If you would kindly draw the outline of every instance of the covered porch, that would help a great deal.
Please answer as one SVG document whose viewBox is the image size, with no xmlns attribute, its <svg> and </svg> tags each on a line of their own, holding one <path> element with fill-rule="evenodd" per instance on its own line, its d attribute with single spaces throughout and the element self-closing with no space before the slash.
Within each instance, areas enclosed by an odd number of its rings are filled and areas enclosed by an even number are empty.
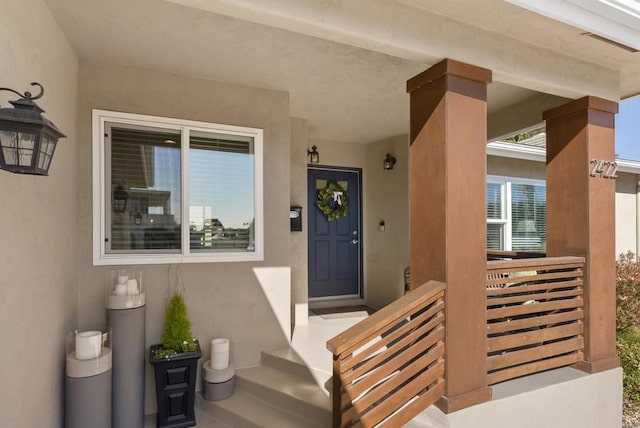
<svg viewBox="0 0 640 428">
<path fill-rule="evenodd" d="M 588 373 L 580 369 L 584 356 L 584 259 L 577 257 L 541 257 L 522 259 L 515 254 L 502 254 L 510 259 L 488 261 L 485 289 L 487 351 L 484 363 L 491 396 L 488 401 L 449 413 L 436 401 L 445 391 L 445 285 L 432 281 L 368 317 L 365 310 L 327 316 L 311 315 L 306 325 L 296 327 L 290 347 L 263 352 L 261 366 L 240 372 L 239 387 L 237 396 L 212 405 L 199 396 L 197 408 L 204 424 L 211 423 L 211 427 L 249 426 L 259 420 L 265 426 L 329 426 L 332 413 L 335 426 L 405 426 L 413 428 L 492 426 L 502 428 L 517 427 L 618 426 L 620 419 L 621 397 L 620 393 L 621 371 L 617 369 Z M 257 399 L 267 401 L 272 407 L 265 408 Z"/>
<path fill-rule="evenodd" d="M 366 304 L 380 311 L 417 299 L 404 293 L 403 270 L 411 264 L 413 294 L 430 281 L 440 282 L 443 319 L 437 340 L 425 349 L 440 371 L 424 375 L 437 388 L 421 403 L 438 402 L 422 426 L 464 426 L 480 411 L 491 417 L 502 402 L 511 411 L 504 421 L 514 422 L 533 402 L 548 407 L 572 385 L 586 393 L 575 399 L 605 405 L 609 416 L 620 411 L 618 401 L 598 402 L 603 397 L 619 397 L 619 371 L 615 354 L 613 301 L 613 178 L 588 167 L 612 161 L 615 103 L 640 91 L 640 67 L 637 54 L 586 35 L 585 26 L 605 24 L 599 31 L 622 41 L 614 13 L 576 23 L 564 22 L 556 15 L 534 11 L 524 2 L 486 1 L 481 9 L 471 1 L 437 2 L 410 0 L 301 1 L 97 0 L 36 0 L 20 2 L 0 0 L 1 86 L 24 90 L 32 80 L 42 83 L 47 92 L 40 106 L 68 137 L 59 143 L 48 177 L 21 176 L 0 171 L 6 202 L 1 223 L 6 280 L 0 295 L 8 303 L 0 315 L 4 341 L 13 345 L 0 354 L 0 377 L 16 388 L 0 404 L 10 426 L 63 426 L 64 334 L 75 329 L 100 329 L 105 325 L 104 282 L 114 265 L 96 263 L 92 252 L 104 245 L 96 199 L 109 191 L 94 182 L 96 136 L 92 124 L 94 110 L 260 130 L 264 137 L 260 200 L 263 204 L 261 254 L 252 259 L 193 262 L 181 259 L 125 261 L 144 272 L 147 295 L 145 349 L 160 339 L 167 297 L 178 288 L 184 293 L 195 336 L 205 343 L 215 337 L 229 337 L 234 345 L 231 362 L 239 369 L 252 369 L 262 364 L 263 352 L 293 348 L 330 406 L 326 383 L 331 356 L 325 344 L 350 326 L 338 325 L 329 334 L 310 314 L 308 237 L 307 150 L 317 144 L 323 164 L 363 170 L 361 293 L 346 300 L 338 296 L 327 304 Z M 487 262 L 486 175 L 495 158 L 487 160 L 487 142 L 542 123 L 544 111 L 548 137 L 546 170 L 521 159 L 500 163 L 494 171 L 516 171 L 529 179 L 548 180 L 547 260 Z M 156 413 L 152 371 L 146 363 L 145 414 Z M 170 204 L 157 204 L 140 221 L 166 216 L 174 226 L 176 211 L 167 216 Z M 290 207 L 303 206 L 302 232 L 290 231 Z M 305 330 L 314 339 L 309 356 L 295 348 Z M 182 207 L 185 220 L 171 239 L 189 238 L 188 206 Z M 333 415 L 366 411 L 342 401 Z M 387 152 L 399 160 L 392 171 L 381 166 Z M 568 262 L 558 272 L 552 266 L 557 257 Z M 240 226 L 251 234 L 251 220 Z M 560 272 L 569 284 L 557 285 Z M 601 391 L 593 382 L 612 386 Z M 522 282 L 525 294 L 513 291 Z M 332 396 L 343 396 L 339 384 Z M 515 322 L 522 327 L 507 335 Z M 33 349 L 46 349 L 47 359 Z"/>
<path fill-rule="evenodd" d="M 491 80 L 492 71 L 447 59 L 409 80 L 406 88 L 411 96 L 411 146 L 410 203 L 412 292 L 327 343 L 334 356 L 334 426 L 389 424 L 394 427 L 410 420 L 432 403 L 448 414 L 491 401 L 494 384 L 559 367 L 571 366 L 588 373 L 610 372 L 611 383 L 601 398 L 605 403 L 612 390 L 620 390 L 621 374 L 616 349 L 615 263 L 614 254 L 614 178 L 607 170 L 596 170 L 601 159 L 610 164 L 614 158 L 614 119 L 617 103 L 594 97 L 586 97 L 543 112 L 547 131 L 547 257 L 519 259 L 519 254 L 493 252 L 492 256 L 509 260 L 487 260 L 485 219 L 486 145 L 486 86 Z M 593 426 L 618 424 L 622 399 L 618 399 L 599 409 L 601 417 Z"/>
</svg>

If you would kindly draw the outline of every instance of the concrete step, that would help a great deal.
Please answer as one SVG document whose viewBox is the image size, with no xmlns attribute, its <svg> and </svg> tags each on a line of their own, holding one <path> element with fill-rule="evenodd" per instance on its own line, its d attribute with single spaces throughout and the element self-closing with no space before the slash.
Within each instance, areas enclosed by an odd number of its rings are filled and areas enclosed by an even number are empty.
<svg viewBox="0 0 640 428">
<path fill-rule="evenodd" d="M 261 356 L 261 363 L 262 365 L 286 372 L 291 373 L 306 379 L 313 380 L 314 378 L 309 367 L 305 363 L 301 357 L 290 347 L 286 347 L 267 351 L 262 351 Z"/>
<path fill-rule="evenodd" d="M 268 403 L 268 404 L 303 418 L 309 422 L 324 426 L 331 426 L 331 402 L 326 392 L 321 389 L 313 379 L 299 376 L 295 373 L 266 366 L 260 366 L 236 371 L 238 389 Z"/>
<path fill-rule="evenodd" d="M 289 348 L 283 348 L 262 353 L 260 366 L 236 370 L 236 389 L 234 395 L 226 400 L 211 402 L 199 396 L 198 405 L 204 413 L 235 428 L 278 427 L 289 428 L 317 428 L 331 426 L 331 403 L 328 393 L 319 386 L 313 374 L 296 352 Z"/>
<path fill-rule="evenodd" d="M 197 402 L 201 412 L 213 416 L 216 420 L 223 421 L 229 426 L 235 428 L 303 428 L 307 427 L 312 428 L 323 428 L 331 425 L 323 424 L 316 424 L 297 416 L 275 407 L 252 395 L 244 393 L 238 388 L 233 396 L 225 400 L 214 402 L 208 401 L 199 396 Z"/>
</svg>

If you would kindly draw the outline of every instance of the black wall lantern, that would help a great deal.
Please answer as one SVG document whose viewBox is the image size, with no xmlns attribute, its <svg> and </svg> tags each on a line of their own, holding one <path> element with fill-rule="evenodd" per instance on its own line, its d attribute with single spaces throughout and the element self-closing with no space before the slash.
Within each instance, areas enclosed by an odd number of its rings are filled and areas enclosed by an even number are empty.
<svg viewBox="0 0 640 428">
<path fill-rule="evenodd" d="M 121 184 L 118 184 L 115 188 L 113 194 L 113 211 L 116 213 L 124 213 L 126 210 L 127 201 L 129 197 L 129 194 Z"/>
<path fill-rule="evenodd" d="M 389 153 L 387 153 L 383 163 L 383 169 L 385 170 L 389 170 L 393 169 L 393 168 L 396 163 L 396 158 L 394 157 Z"/>
<path fill-rule="evenodd" d="M 310 157 L 310 163 L 315 164 L 319 163 L 319 152 L 317 151 L 317 147 L 318 146 L 314 145 L 312 146 L 312 150 L 307 150 L 308 157 L 309 155 Z"/>
<path fill-rule="evenodd" d="M 15 107 L 11 108 L 0 108 L 0 168 L 11 172 L 38 175 L 47 175 L 58 139 L 66 136 L 50 121 L 42 115 L 44 111 L 33 101 L 42 97 L 45 89 L 38 83 L 32 81 L 31 85 L 40 87 L 40 93 L 34 97 L 29 91 L 22 94 L 12 89 L 6 88 L 0 88 L 0 90 L 10 91 L 18 95 L 21 99 L 9 102 Z"/>
</svg>

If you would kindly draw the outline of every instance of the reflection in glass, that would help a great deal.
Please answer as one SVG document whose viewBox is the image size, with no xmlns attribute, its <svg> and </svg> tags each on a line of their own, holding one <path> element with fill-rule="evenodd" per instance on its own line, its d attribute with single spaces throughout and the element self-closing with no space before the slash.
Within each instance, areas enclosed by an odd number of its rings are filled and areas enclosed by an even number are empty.
<svg viewBox="0 0 640 428">
<path fill-rule="evenodd" d="M 504 250 L 504 225 L 497 223 L 487 223 L 487 249 L 492 250 Z"/>
<path fill-rule="evenodd" d="M 525 184 L 521 184 L 513 183 L 511 188 L 512 208 L 512 248 L 516 251 L 523 251 L 544 252 L 546 247 L 546 187 L 541 185 Z"/>
<path fill-rule="evenodd" d="M 503 194 L 502 190 L 504 186 L 502 183 L 497 183 L 487 182 L 487 219 L 501 219 L 505 217 L 503 198 Z"/>
<path fill-rule="evenodd" d="M 255 214 L 254 197 L 254 142 L 252 137 L 206 132 L 190 131 L 189 165 L 189 209 L 190 247 L 192 252 L 204 252 L 231 251 L 246 252 L 255 250 L 254 219 Z"/>
<path fill-rule="evenodd" d="M 179 131 L 136 126 L 114 125 L 107 123 L 107 133 L 110 137 L 111 162 L 110 166 L 111 186 L 111 202 L 108 206 L 111 223 L 111 238 L 106 244 L 108 253 L 124 252 L 129 253 L 144 249 L 144 252 L 173 253 L 179 252 L 181 247 L 181 140 Z M 126 204 L 123 203 L 124 192 L 126 192 Z"/>
</svg>

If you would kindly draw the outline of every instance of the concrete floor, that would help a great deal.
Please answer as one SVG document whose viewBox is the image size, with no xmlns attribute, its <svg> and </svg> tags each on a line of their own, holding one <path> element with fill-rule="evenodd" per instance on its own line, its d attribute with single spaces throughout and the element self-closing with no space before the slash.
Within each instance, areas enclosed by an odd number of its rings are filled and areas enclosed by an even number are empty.
<svg viewBox="0 0 640 428">
<path fill-rule="evenodd" d="M 307 324 L 297 325 L 294 330 L 291 347 L 305 363 L 314 377 L 318 385 L 324 387 L 328 395 L 328 382 L 332 375 L 332 355 L 326 348 L 327 341 L 366 317 L 366 313 L 360 312 L 333 319 L 326 319 L 314 314 L 310 314 Z M 198 400 L 202 400 L 201 396 L 196 396 L 196 414 L 197 428 L 233 428 L 213 418 L 199 409 Z M 144 428 L 156 428 L 156 414 L 146 415 Z"/>
<path fill-rule="evenodd" d="M 349 316 L 341 318 L 329 319 L 325 319 L 318 315 L 309 315 L 308 324 L 296 325 L 294 331 L 291 346 L 298 355 L 305 363 L 310 370 L 319 386 L 324 386 L 332 375 L 332 354 L 327 350 L 326 345 L 327 341 L 363 319 L 366 319 L 366 313 L 362 312 L 354 316 Z"/>
<path fill-rule="evenodd" d="M 201 411 L 197 403 L 197 399 L 198 400 L 202 398 L 197 396 L 195 410 L 197 427 L 200 428 L 233 428 L 228 425 L 216 420 L 209 415 Z M 151 415 L 146 415 L 144 428 L 156 428 L 156 414 L 149 414 Z"/>
<path fill-rule="evenodd" d="M 466 428 L 472 426 L 478 426 L 536 428 L 540 426 L 559 428 L 574 426 L 599 428 L 620 426 L 622 402 L 620 393 L 622 380 L 621 370 L 617 369 L 590 375 L 566 367 L 506 382 L 493 387 L 493 401 L 446 415 L 434 407 L 428 409 L 406 426 L 411 428 L 441 426 Z M 291 347 L 306 364 L 318 384 L 324 387 L 328 395 L 329 381 L 332 374 L 332 355 L 326 348 L 326 341 L 365 318 L 365 315 L 332 319 L 325 319 L 317 315 L 310 315 L 307 324 L 295 326 Z M 233 428 L 197 410 L 196 406 L 197 426 L 201 428 Z M 147 415 L 144 428 L 155 428 L 155 415 Z"/>
</svg>

